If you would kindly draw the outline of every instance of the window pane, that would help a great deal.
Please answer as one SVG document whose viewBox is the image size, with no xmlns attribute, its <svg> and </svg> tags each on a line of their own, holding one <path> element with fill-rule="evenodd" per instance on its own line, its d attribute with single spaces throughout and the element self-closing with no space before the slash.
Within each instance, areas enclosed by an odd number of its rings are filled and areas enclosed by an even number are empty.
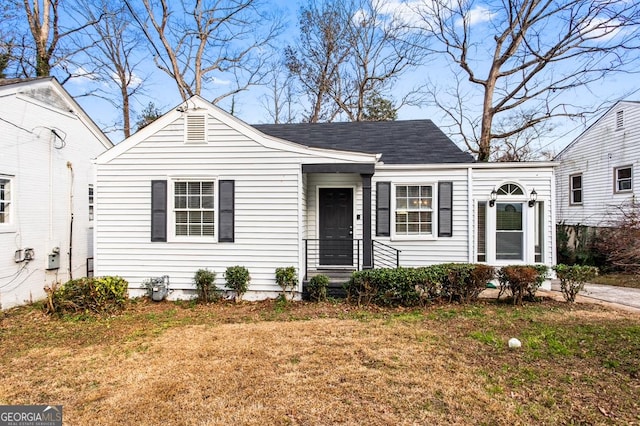
<svg viewBox="0 0 640 426">
<path fill-rule="evenodd" d="M 572 189 L 581 189 L 582 187 L 582 176 L 574 176 L 570 179 L 572 179 Z"/>
<path fill-rule="evenodd" d="M 183 223 L 187 224 L 188 212 L 183 211 L 179 211 L 177 212 L 176 213 L 176 223 L 180 223 L 179 224 Z"/>
<path fill-rule="evenodd" d="M 186 202 L 187 198 L 183 196 L 176 196 L 175 199 L 174 204 L 175 202 L 175 208 L 180 208 L 180 209 L 188 207 Z"/>
<path fill-rule="evenodd" d="M 411 197 L 419 197 L 420 193 L 419 188 L 418 186 L 412 186 L 408 187 L 408 196 Z"/>
<path fill-rule="evenodd" d="M 187 183 L 188 187 L 188 194 L 193 195 L 198 195 L 201 193 L 200 188 L 200 182 L 189 182 Z"/>
<path fill-rule="evenodd" d="M 189 223 L 193 224 L 194 223 L 202 223 L 202 219 L 201 212 L 197 211 L 192 211 L 190 212 L 189 213 Z"/>
<path fill-rule="evenodd" d="M 506 260 L 523 260 L 523 237 L 522 232 L 499 232 L 496 233 L 496 258 Z"/>
<path fill-rule="evenodd" d="M 496 230 L 522 230 L 522 203 L 497 203 L 497 207 Z"/>
<path fill-rule="evenodd" d="M 399 197 L 406 197 L 407 195 L 407 187 L 405 186 L 400 186 L 396 187 L 396 196 Z"/>
<path fill-rule="evenodd" d="M 407 199 L 405 198 L 401 198 L 397 199 L 396 207 L 399 209 L 406 209 L 407 207 Z"/>
<path fill-rule="evenodd" d="M 178 195 L 186 195 L 186 182 L 176 182 L 175 185 L 175 194 Z"/>
<path fill-rule="evenodd" d="M 432 197 L 432 187 L 430 186 L 421 186 L 421 197 Z"/>
<path fill-rule="evenodd" d="M 626 168 L 622 169 L 618 169 L 618 178 L 621 179 L 630 178 L 631 176 L 631 169 L 629 168 Z"/>
<path fill-rule="evenodd" d="M 200 196 L 188 196 L 188 208 L 191 209 L 197 209 L 201 207 L 200 202 Z"/>
<path fill-rule="evenodd" d="M 214 207 L 214 197 L 212 196 L 203 196 L 202 199 L 202 208 L 205 209 L 213 209 Z"/>
<path fill-rule="evenodd" d="M 187 225 L 176 225 L 176 235 L 179 236 L 186 236 L 187 234 Z"/>
</svg>

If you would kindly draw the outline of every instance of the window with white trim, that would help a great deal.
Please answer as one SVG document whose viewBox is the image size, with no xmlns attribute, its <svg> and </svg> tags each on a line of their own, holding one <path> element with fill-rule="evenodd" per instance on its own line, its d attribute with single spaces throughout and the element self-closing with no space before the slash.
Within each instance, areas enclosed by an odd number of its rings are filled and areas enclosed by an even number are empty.
<svg viewBox="0 0 640 426">
<path fill-rule="evenodd" d="M 0 224 L 7 224 L 11 223 L 11 206 L 12 190 L 11 179 L 4 177 L 0 176 Z"/>
<path fill-rule="evenodd" d="M 582 193 L 583 195 L 582 174 L 577 174 L 569 176 L 570 184 L 570 204 L 582 204 L 583 200 Z"/>
<path fill-rule="evenodd" d="M 632 166 L 625 166 L 623 167 L 618 167 L 614 169 L 615 183 L 615 192 L 626 192 L 632 190 Z"/>
<path fill-rule="evenodd" d="M 177 237 L 214 237 L 215 233 L 215 180 L 197 181 L 185 181 L 181 180 L 173 182 L 174 201 L 173 205 L 174 221 L 174 235 Z"/>
<path fill-rule="evenodd" d="M 433 187 L 430 185 L 395 185 L 395 234 L 399 236 L 420 236 L 433 235 Z"/>
</svg>

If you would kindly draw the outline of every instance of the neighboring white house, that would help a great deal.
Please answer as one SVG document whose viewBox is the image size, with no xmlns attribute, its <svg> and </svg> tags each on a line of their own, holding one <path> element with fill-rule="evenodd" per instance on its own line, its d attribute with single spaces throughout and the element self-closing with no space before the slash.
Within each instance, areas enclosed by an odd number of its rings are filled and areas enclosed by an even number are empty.
<svg viewBox="0 0 640 426">
<path fill-rule="evenodd" d="M 216 285 L 224 287 L 224 272 L 228 266 L 241 265 L 250 269 L 251 281 L 247 298 L 275 297 L 279 289 L 275 281 L 275 267 L 296 266 L 301 282 L 307 273 L 387 266 L 417 266 L 448 262 L 486 262 L 494 265 L 542 263 L 551 266 L 555 261 L 554 163 L 511 163 L 475 164 L 471 156 L 461 151 L 430 120 L 250 126 L 198 97 L 192 98 L 97 158 L 95 260 L 96 275 L 120 275 L 130 282 L 130 295 L 140 295 L 146 279 L 168 275 L 173 298 L 190 298 L 194 293 L 193 276 L 198 269 L 207 268 L 217 273 Z"/>
<path fill-rule="evenodd" d="M 636 201 L 637 187 L 640 175 L 640 102 L 621 101 L 616 104 L 556 156 L 555 161 L 560 163 L 556 172 L 557 198 L 557 221 L 568 225 L 605 226 L 611 225 L 621 218 L 622 209 Z"/>
<path fill-rule="evenodd" d="M 87 275 L 87 257 L 92 257 L 93 173 L 92 159 L 113 145 L 54 78 L 29 80 L 0 80 L 0 308 L 7 308 L 45 297 L 44 286 Z"/>
</svg>

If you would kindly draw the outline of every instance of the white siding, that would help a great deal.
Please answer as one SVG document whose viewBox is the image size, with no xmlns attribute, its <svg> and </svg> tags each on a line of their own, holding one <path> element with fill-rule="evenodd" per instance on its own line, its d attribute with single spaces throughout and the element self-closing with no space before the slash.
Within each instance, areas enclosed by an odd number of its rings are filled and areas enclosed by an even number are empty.
<svg viewBox="0 0 640 426">
<path fill-rule="evenodd" d="M 640 103 L 619 102 L 593 125 L 568 146 L 555 160 L 561 162 L 556 173 L 557 199 L 557 223 L 564 222 L 568 224 L 581 224 L 591 226 L 607 226 L 619 218 L 620 211 L 618 207 L 633 200 L 638 193 L 638 185 L 640 185 Z M 633 165 L 633 191 L 618 193 L 614 190 L 614 167 Z M 570 195 L 569 176 L 582 173 L 583 204 L 570 205 Z M 624 127 L 618 130 L 616 122 L 618 111 L 624 111 Z"/>
<path fill-rule="evenodd" d="M 307 178 L 302 178 L 301 163 L 312 163 L 319 159 L 323 162 L 331 162 L 335 160 L 297 153 L 293 150 L 268 148 L 211 115 L 207 119 L 208 144 L 185 143 L 183 118 L 179 118 L 104 164 L 98 165 L 97 212 L 98 228 L 96 238 L 98 257 L 96 267 L 99 274 L 118 274 L 129 280 L 131 289 L 140 288 L 146 278 L 169 275 L 171 289 L 194 290 L 193 277 L 198 268 L 207 268 L 217 273 L 216 285 L 224 287 L 224 272 L 228 266 L 240 265 L 248 267 L 251 277 L 249 297 L 280 291 L 275 282 L 275 267 L 296 265 L 302 277 L 304 263 L 302 259 L 301 234 L 309 231 L 303 226 L 304 212 L 315 197 L 314 193 L 300 187 Z M 152 180 L 172 177 L 230 179 L 235 181 L 235 243 L 150 242 L 150 189 Z"/>
<path fill-rule="evenodd" d="M 0 224 L 0 307 L 5 308 L 45 297 L 44 287 L 59 283 L 63 283 L 69 279 L 69 251 L 72 258 L 71 273 L 74 279 L 86 275 L 86 259 L 92 255 L 89 251 L 91 234 L 88 207 L 88 185 L 93 182 L 92 159 L 105 150 L 105 145 L 89 129 L 83 115 L 67 112 L 72 108 L 78 110 L 75 105 L 67 105 L 61 97 L 56 97 L 54 102 L 47 104 L 24 95 L 9 93 L 3 97 L 0 106 L 0 135 L 0 175 L 12 175 L 12 222 L 9 226 Z M 33 248 L 34 260 L 27 262 L 14 262 L 14 252 L 27 248 Z M 61 268 L 48 271 L 48 256 L 55 248 L 59 248 Z M 33 87 L 46 90 L 49 96 L 58 96 L 51 90 L 49 81 L 33 82 Z M 70 245 L 70 230 L 73 213 L 73 241 Z M 51 129 L 55 129 L 64 142 L 53 135 Z M 14 88 L 4 86 L 0 90 L 4 93 Z M 68 106 L 64 110 L 56 108 L 54 104 Z"/>
<path fill-rule="evenodd" d="M 374 217 L 372 221 L 372 238 L 402 251 L 400 257 L 402 266 L 411 267 L 450 262 L 468 262 L 468 215 L 467 202 L 468 198 L 467 185 L 467 168 L 437 169 L 431 169 L 426 165 L 423 170 L 415 171 L 387 171 L 383 169 L 373 176 L 372 191 L 373 195 L 372 208 L 375 217 L 376 196 L 376 183 L 382 181 L 390 181 L 392 186 L 398 184 L 414 184 L 433 185 L 433 218 L 434 238 L 414 239 L 393 235 L 394 221 L 395 214 L 392 206 L 391 217 L 392 237 L 379 237 L 375 236 L 376 225 Z M 453 232 L 452 237 L 437 237 L 437 189 L 440 181 L 453 181 Z"/>
</svg>

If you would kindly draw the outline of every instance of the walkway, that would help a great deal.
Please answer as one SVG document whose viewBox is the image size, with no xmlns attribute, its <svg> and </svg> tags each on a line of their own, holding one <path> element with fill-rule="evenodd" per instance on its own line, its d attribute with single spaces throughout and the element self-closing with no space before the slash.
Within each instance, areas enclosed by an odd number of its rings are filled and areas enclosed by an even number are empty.
<svg viewBox="0 0 640 426">
<path fill-rule="evenodd" d="M 579 302 L 581 298 L 585 302 L 589 302 L 589 299 L 593 299 L 607 303 L 619 305 L 626 308 L 631 311 L 640 312 L 640 289 L 594 284 L 585 284 L 585 289 L 578 294 Z M 559 280 L 552 280 L 551 287 L 553 293 L 557 292 L 560 293 L 560 284 Z"/>
</svg>

